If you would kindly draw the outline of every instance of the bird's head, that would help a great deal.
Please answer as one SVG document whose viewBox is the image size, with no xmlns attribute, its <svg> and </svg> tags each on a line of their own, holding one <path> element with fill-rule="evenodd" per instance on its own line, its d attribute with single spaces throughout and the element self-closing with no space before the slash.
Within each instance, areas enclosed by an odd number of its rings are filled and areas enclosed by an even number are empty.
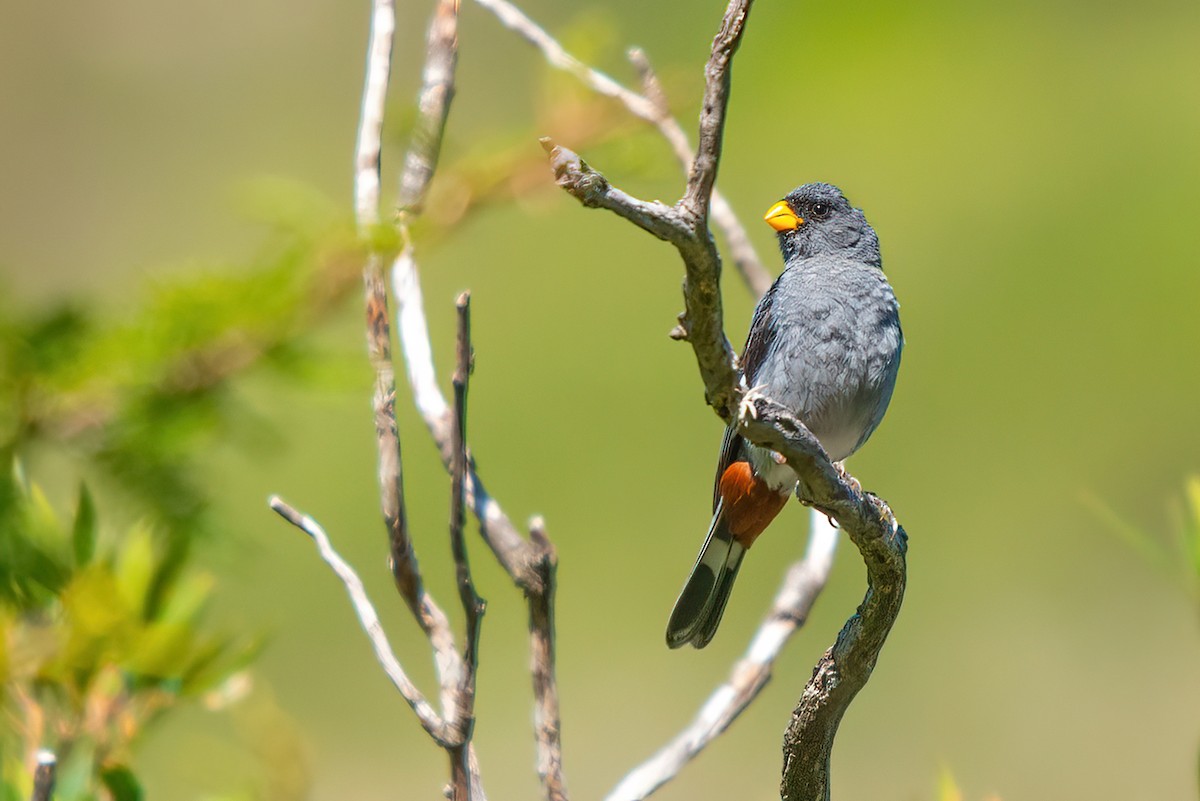
<svg viewBox="0 0 1200 801">
<path fill-rule="evenodd" d="M 810 183 L 797 188 L 768 210 L 764 219 L 777 233 L 781 251 L 786 262 L 790 263 L 794 258 L 805 258 L 825 254 L 845 254 L 877 266 L 881 263 L 877 236 L 860 209 L 854 209 L 838 188 L 828 183 Z"/>
</svg>

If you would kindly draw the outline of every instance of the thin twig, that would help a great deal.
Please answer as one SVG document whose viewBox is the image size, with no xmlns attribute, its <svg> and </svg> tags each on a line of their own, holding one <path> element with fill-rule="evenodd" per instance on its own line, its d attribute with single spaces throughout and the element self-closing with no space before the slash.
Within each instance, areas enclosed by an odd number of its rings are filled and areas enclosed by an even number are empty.
<svg viewBox="0 0 1200 801">
<path fill-rule="evenodd" d="M 451 430 L 452 437 L 450 537 L 452 554 L 455 565 L 457 586 L 465 618 L 464 670 L 455 711 L 450 722 L 464 732 L 464 740 L 469 740 L 474 715 L 475 679 L 478 663 L 478 649 L 481 619 L 484 611 L 484 602 L 477 594 L 473 583 L 463 531 L 465 523 L 465 487 L 467 467 L 466 440 L 466 411 L 472 356 L 470 328 L 470 295 L 464 292 L 457 300 L 456 307 L 458 315 L 457 362 L 453 377 L 454 395 L 454 424 Z"/>
<path fill-rule="evenodd" d="M 711 196 L 710 213 L 711 221 L 724 236 L 734 265 L 744 282 L 756 298 L 765 293 L 772 283 L 772 277 L 759 258 L 747 231 L 722 193 L 714 185 Z M 693 151 L 687 136 L 679 122 L 671 113 L 666 95 L 646 54 L 639 48 L 632 48 L 627 55 L 642 79 L 644 96 L 652 102 L 655 113 L 653 124 L 670 145 L 686 171 L 691 172 Z"/>
<path fill-rule="evenodd" d="M 803 559 L 790 567 L 768 613 L 756 631 L 743 657 L 733 667 L 726 681 L 711 694 L 692 722 L 649 759 L 631 771 L 606 797 L 606 801 L 641 801 L 677 775 L 687 763 L 719 736 L 755 699 L 771 678 L 773 665 L 792 635 L 804 624 L 815 601 L 828 580 L 839 532 L 820 511 L 812 509 L 811 530 L 807 551 Z"/>
<path fill-rule="evenodd" d="M 455 89 L 455 73 L 457 61 L 457 19 L 459 0 L 438 0 L 428 32 L 427 51 L 418 103 L 419 114 L 401 176 L 397 202 L 401 215 L 420 214 L 438 161 L 446 123 Z"/>
<path fill-rule="evenodd" d="M 423 728 L 442 746 L 453 745 L 453 740 L 445 722 L 411 681 L 396 657 L 384 632 L 377 613 L 365 591 L 362 581 L 352 567 L 336 552 L 323 528 L 312 518 L 300 512 L 277 496 L 272 496 L 269 501 L 270 508 L 288 522 L 308 535 L 316 544 L 319 554 L 342 582 L 351 600 L 361 625 L 371 642 L 378 660 L 386 674 L 416 714 Z"/>
<path fill-rule="evenodd" d="M 476 0 L 477 4 L 491 11 L 501 23 L 519 35 L 539 50 L 551 65 L 571 74 L 597 93 L 620 101 L 636 116 L 649 122 L 654 122 L 655 109 L 649 100 L 629 90 L 607 75 L 584 64 L 563 48 L 561 44 L 514 5 L 506 0 Z"/>
<path fill-rule="evenodd" d="M 705 387 L 705 399 L 724 420 L 732 419 L 739 393 L 736 388 L 736 363 L 733 351 L 721 328 L 722 311 L 719 287 L 720 261 L 710 235 L 697 236 L 675 207 L 669 207 L 661 203 L 641 201 L 616 188 L 575 153 L 544 138 L 541 143 L 547 149 L 558 184 L 587 207 L 605 208 L 675 246 L 683 258 L 687 275 L 684 285 L 686 311 L 679 316 L 679 324 L 672 332 L 673 338 L 689 341 L 692 345 Z"/>
<path fill-rule="evenodd" d="M 408 379 L 415 402 L 442 456 L 444 465 L 449 469 L 451 460 L 451 415 L 450 408 L 438 385 L 430 343 L 417 264 L 411 248 L 404 248 L 395 261 L 392 270 L 393 290 L 397 304 L 399 338 L 407 369 Z M 536 589 L 540 579 L 527 543 L 500 505 L 488 492 L 476 469 L 468 447 L 468 469 L 466 479 L 466 501 L 479 522 L 481 534 L 505 569 L 523 589 Z"/>
<path fill-rule="evenodd" d="M 531 655 L 531 670 L 535 703 L 534 721 L 537 752 L 537 769 L 546 801 L 567 801 L 567 792 L 562 762 L 561 723 L 555 668 L 555 610 L 557 555 L 553 545 L 545 534 L 543 518 L 535 517 L 530 523 L 530 546 L 536 557 L 530 562 L 539 579 L 536 584 L 524 584 L 514 576 L 519 586 L 523 586 L 528 596 Z"/>
<path fill-rule="evenodd" d="M 752 0 L 731 0 L 724 16 L 718 33 L 714 39 L 709 59 L 705 68 L 705 87 L 700 118 L 698 147 L 688 179 L 686 191 L 679 205 L 684 213 L 694 221 L 697 232 L 706 231 L 709 203 L 716 177 L 723 141 L 723 135 L 730 89 L 732 60 L 740 43 L 745 23 L 750 11 Z"/>
<path fill-rule="evenodd" d="M 695 245 L 695 236 L 676 209 L 659 201 L 643 201 L 628 194 L 613 185 L 599 172 L 594 169 L 576 153 L 555 143 L 548 137 L 542 137 L 540 142 L 547 154 L 558 185 L 572 195 L 584 206 L 609 210 L 660 239 L 669 242 L 682 250 Z"/>
<path fill-rule="evenodd" d="M 565 801 L 567 793 L 562 767 L 561 728 L 555 668 L 554 629 L 554 605 L 557 556 L 539 517 L 532 522 L 528 541 L 520 535 L 500 505 L 487 491 L 467 450 L 464 499 L 479 522 L 480 533 L 516 585 L 526 593 L 528 605 L 538 771 L 547 801 Z M 404 248 L 392 267 L 393 285 L 398 307 L 398 328 L 413 396 L 447 468 L 451 469 L 453 454 L 451 411 L 437 383 L 418 272 L 411 248 Z"/>
<path fill-rule="evenodd" d="M 395 12 L 392 0 L 373 0 L 373 10 L 367 51 L 367 60 L 355 153 L 355 199 L 356 219 L 361 233 L 365 233 L 379 221 L 381 137 L 395 30 Z"/>
<path fill-rule="evenodd" d="M 730 0 L 705 68 L 706 79 L 698 148 L 689 173 L 686 189 L 680 201 L 673 207 L 641 201 L 622 192 L 573 153 L 544 139 L 558 183 L 587 207 L 605 207 L 677 247 L 685 265 L 684 297 L 685 309 L 672 336 L 691 343 L 705 387 L 706 400 L 725 421 L 733 420 L 740 395 L 737 385 L 736 360 L 723 330 L 723 315 L 720 288 L 721 260 L 708 227 L 709 202 L 718 167 L 730 84 L 729 71 L 748 16 L 751 0 Z"/>
<path fill-rule="evenodd" d="M 56 783 L 57 773 L 57 757 L 51 750 L 43 749 L 37 753 L 37 760 L 34 772 L 34 779 L 32 791 L 30 797 L 31 801 L 50 801 Z"/>
<path fill-rule="evenodd" d="M 394 413 L 395 381 L 391 358 L 390 329 L 386 288 L 383 278 L 383 255 L 372 247 L 368 251 L 364 274 L 368 355 L 375 374 L 373 406 L 378 448 L 378 469 L 381 492 L 381 509 L 389 537 L 391 570 L 400 593 L 425 630 L 429 633 L 435 623 L 425 615 L 421 601 L 424 591 L 408 531 L 404 504 L 400 447 Z M 374 0 L 355 159 L 356 221 L 360 237 L 369 242 L 379 222 L 381 136 L 395 30 L 395 13 L 392 0 Z"/>
<path fill-rule="evenodd" d="M 475 0 L 478 4 L 493 12 L 500 22 L 538 49 L 549 64 L 572 75 L 595 92 L 618 101 L 634 116 L 653 125 L 667 141 L 686 172 L 691 172 L 695 153 L 684 130 L 670 112 L 665 93 L 650 67 L 648 59 L 640 49 L 630 50 L 629 57 L 643 79 L 643 93 L 639 94 L 625 87 L 606 74 L 583 63 L 563 48 L 561 44 L 514 5 L 505 0 Z M 761 262 L 744 228 L 723 195 L 713 188 L 711 214 L 714 223 L 726 237 L 734 264 L 753 294 L 758 297 L 771 285 L 771 276 Z"/>
<path fill-rule="evenodd" d="M 408 527 L 404 501 L 401 447 L 395 415 L 395 377 L 391 351 L 390 316 L 382 254 L 374 247 L 369 249 L 364 274 L 368 355 L 375 373 L 373 407 L 377 438 L 381 512 L 388 532 L 391 570 L 398 590 L 432 644 L 440 685 L 443 715 L 455 708 L 464 670 L 447 617 L 424 588 Z M 356 210 L 359 233 L 369 243 L 373 227 L 379 225 L 380 139 L 395 28 L 395 15 L 391 0 L 375 0 L 356 156 Z M 430 53 L 431 60 L 440 60 L 436 53 Z M 440 27 L 431 24 L 431 33 Z"/>
</svg>

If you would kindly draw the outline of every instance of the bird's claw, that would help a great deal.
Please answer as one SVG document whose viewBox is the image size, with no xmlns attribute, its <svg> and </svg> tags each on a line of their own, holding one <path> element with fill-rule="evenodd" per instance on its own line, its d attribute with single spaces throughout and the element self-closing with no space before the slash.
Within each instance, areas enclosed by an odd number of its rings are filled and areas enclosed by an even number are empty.
<svg viewBox="0 0 1200 801">
<path fill-rule="evenodd" d="M 840 476 L 852 489 L 855 493 L 861 495 L 863 491 L 861 484 L 857 479 L 847 472 L 844 465 L 844 461 L 839 461 L 833 463 Z"/>
<path fill-rule="evenodd" d="M 752 388 L 747 389 L 743 395 L 739 405 L 739 417 L 745 419 L 756 420 L 758 415 L 756 401 L 766 398 L 764 391 L 768 385 L 763 384 Z"/>
</svg>

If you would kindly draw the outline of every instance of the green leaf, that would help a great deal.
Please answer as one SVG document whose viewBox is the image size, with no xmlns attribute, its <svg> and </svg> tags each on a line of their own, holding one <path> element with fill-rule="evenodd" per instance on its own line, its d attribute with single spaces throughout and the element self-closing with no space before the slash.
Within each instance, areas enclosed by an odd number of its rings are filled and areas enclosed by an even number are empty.
<svg viewBox="0 0 1200 801">
<path fill-rule="evenodd" d="M 65 536 L 49 502 L 37 486 L 27 482 L 19 462 L 14 462 L 10 481 L 0 480 L 0 601 L 11 603 L 14 608 L 26 611 L 44 607 L 70 578 L 71 567 L 65 546 Z"/>
<path fill-rule="evenodd" d="M 225 635 L 209 639 L 197 646 L 193 652 L 191 662 L 184 673 L 181 694 L 185 696 L 195 696 L 213 689 L 244 669 L 258 657 L 264 644 L 261 638 L 241 643 L 235 642 L 235 638 Z"/>
<path fill-rule="evenodd" d="M 176 584 L 186 567 L 191 551 L 191 539 L 185 535 L 175 534 L 169 538 L 166 547 L 166 552 L 161 556 L 145 598 L 143 606 L 143 614 L 146 620 L 156 620 L 163 612 L 163 607 L 174 594 Z"/>
<path fill-rule="evenodd" d="M 116 568 L 116 578 L 122 599 L 133 609 L 143 610 L 149 588 L 156 570 L 156 562 L 151 533 L 146 525 L 137 525 L 127 533 L 119 553 Z"/>
<path fill-rule="evenodd" d="M 130 657 L 124 666 L 131 674 L 158 682 L 168 681 L 179 678 L 184 671 L 193 647 L 194 634 L 190 627 L 176 623 L 155 622 L 143 629 L 130 649 Z"/>
<path fill-rule="evenodd" d="M 144 793 L 140 784 L 133 773 L 127 766 L 120 765 L 107 766 L 101 771 L 100 778 L 105 787 L 111 794 L 114 801 L 143 801 Z"/>
<path fill-rule="evenodd" d="M 104 565 L 94 564 L 75 576 L 61 594 L 65 626 L 65 645 L 57 659 L 75 687 L 81 691 L 85 690 L 92 678 L 104 669 L 111 659 L 125 653 L 138 627 L 137 616 L 119 592 L 116 580 Z"/>
<path fill-rule="evenodd" d="M 81 483 L 73 528 L 73 544 L 75 563 L 77 567 L 82 567 L 89 563 L 94 555 L 97 536 L 97 523 L 95 506 L 91 494 L 85 484 Z"/>
<path fill-rule="evenodd" d="M 155 617 L 164 622 L 191 626 L 197 623 L 209 600 L 216 582 L 211 574 L 203 572 L 185 574 L 175 581 L 170 594 L 165 600 Z"/>
</svg>

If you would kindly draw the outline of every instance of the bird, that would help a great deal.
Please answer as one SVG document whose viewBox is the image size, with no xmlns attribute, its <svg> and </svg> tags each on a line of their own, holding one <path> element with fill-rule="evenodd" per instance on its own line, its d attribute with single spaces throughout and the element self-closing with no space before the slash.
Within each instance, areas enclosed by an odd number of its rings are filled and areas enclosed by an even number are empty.
<svg viewBox="0 0 1200 801">
<path fill-rule="evenodd" d="M 824 182 L 801 185 L 769 208 L 764 219 L 775 230 L 785 268 L 757 304 L 740 361 L 743 385 L 794 412 L 817 438 L 832 461 L 839 464 L 862 446 L 881 422 L 894 392 L 904 342 L 899 319 L 899 304 L 883 271 L 878 237 L 861 210 L 853 207 L 838 187 Z M 798 476 L 776 453 L 746 441 L 737 433 L 736 421 L 725 430 L 714 482 L 713 515 L 703 547 L 670 615 L 666 635 L 668 647 L 706 647 L 716 632 L 747 549 L 779 513 L 797 486 Z"/>
</svg>

